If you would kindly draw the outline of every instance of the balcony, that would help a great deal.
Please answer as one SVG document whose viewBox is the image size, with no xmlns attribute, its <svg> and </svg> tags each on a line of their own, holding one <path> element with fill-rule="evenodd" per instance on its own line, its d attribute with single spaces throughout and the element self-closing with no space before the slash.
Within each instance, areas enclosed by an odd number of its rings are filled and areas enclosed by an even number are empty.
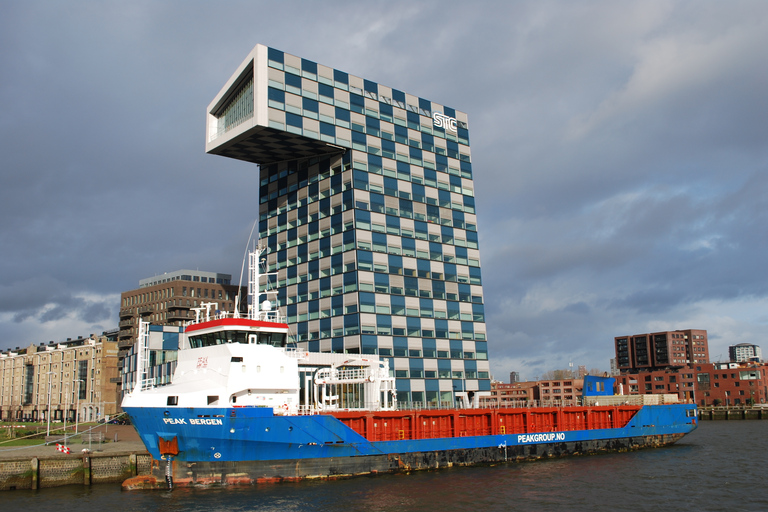
<svg viewBox="0 0 768 512">
<path fill-rule="evenodd" d="M 166 321 L 179 321 L 194 320 L 195 315 L 188 310 L 181 310 L 177 311 L 168 311 Z"/>
<path fill-rule="evenodd" d="M 122 308 L 124 309 L 120 309 L 119 316 L 121 319 L 125 318 L 129 318 L 133 316 L 133 309 L 131 308 Z"/>
<path fill-rule="evenodd" d="M 118 349 L 121 350 L 129 349 L 134 344 L 132 339 L 128 339 L 124 340 L 125 339 L 121 339 L 118 343 Z"/>
</svg>

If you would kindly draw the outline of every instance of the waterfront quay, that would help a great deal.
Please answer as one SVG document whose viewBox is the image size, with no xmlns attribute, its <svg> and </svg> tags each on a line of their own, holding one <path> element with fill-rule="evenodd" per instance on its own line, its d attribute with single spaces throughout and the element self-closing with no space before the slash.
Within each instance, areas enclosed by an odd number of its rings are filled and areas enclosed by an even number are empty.
<svg viewBox="0 0 768 512">
<path fill-rule="evenodd" d="M 80 436 L 70 438 L 67 445 L 71 453 L 63 453 L 58 450 L 56 442 L 23 447 L 4 447 L 0 444 L 0 490 L 38 489 L 74 485 L 87 486 L 104 483 L 120 483 L 129 478 L 151 472 L 152 459 L 132 426 L 109 425 L 100 427 L 94 433 L 94 438 L 104 439 L 104 443 Z"/>
<path fill-rule="evenodd" d="M 715 406 L 711 407 L 698 407 L 698 416 L 699 420 L 757 420 L 768 419 L 768 407 L 755 406 L 753 407 L 736 407 Z"/>
</svg>

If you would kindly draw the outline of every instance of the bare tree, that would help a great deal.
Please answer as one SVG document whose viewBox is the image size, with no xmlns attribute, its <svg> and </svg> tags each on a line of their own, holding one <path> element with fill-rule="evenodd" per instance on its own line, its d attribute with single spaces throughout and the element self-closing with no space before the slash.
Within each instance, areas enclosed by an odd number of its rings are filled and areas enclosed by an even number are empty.
<svg viewBox="0 0 768 512">
<path fill-rule="evenodd" d="M 574 378 L 574 372 L 569 369 L 559 369 L 557 370 L 551 370 L 544 373 L 538 380 L 557 380 L 570 379 Z"/>
</svg>

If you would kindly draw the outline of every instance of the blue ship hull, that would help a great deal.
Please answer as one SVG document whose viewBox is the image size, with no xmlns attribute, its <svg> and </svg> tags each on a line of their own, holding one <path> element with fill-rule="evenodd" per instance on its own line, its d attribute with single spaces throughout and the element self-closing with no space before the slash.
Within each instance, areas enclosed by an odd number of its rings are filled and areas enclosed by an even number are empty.
<svg viewBox="0 0 768 512">
<path fill-rule="evenodd" d="M 624 427 L 598 429 L 378 441 L 369 441 L 332 415 L 276 416 L 270 408 L 125 408 L 147 448 L 156 461 L 156 475 L 172 470 L 173 481 L 178 485 L 198 485 L 252 483 L 260 481 L 328 477 L 488 463 L 509 460 L 531 459 L 608 451 L 620 451 L 671 444 L 696 428 L 695 406 L 686 404 L 643 406 Z M 169 459 L 174 462 L 167 469 L 161 459 Z M 173 451 L 169 452 L 167 442 L 173 441 Z"/>
</svg>

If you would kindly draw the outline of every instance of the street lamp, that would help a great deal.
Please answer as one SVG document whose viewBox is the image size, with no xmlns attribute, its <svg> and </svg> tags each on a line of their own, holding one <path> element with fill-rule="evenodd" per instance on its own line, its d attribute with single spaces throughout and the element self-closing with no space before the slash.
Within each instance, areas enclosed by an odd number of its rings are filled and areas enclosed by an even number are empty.
<svg viewBox="0 0 768 512">
<path fill-rule="evenodd" d="M 68 400 L 70 391 L 70 387 L 71 386 L 67 385 L 67 392 L 64 396 L 64 408 L 63 412 L 64 420 L 64 424 L 63 431 L 64 435 L 63 442 L 66 448 L 67 442 L 67 432 L 66 428 L 68 407 Z"/>
<path fill-rule="evenodd" d="M 50 426 L 51 404 L 51 379 L 50 375 L 54 372 L 50 371 L 46 373 L 48 382 L 48 401 L 47 424 L 47 436 L 50 436 Z"/>
<path fill-rule="evenodd" d="M 78 433 L 79 408 L 79 403 L 80 385 L 78 385 L 77 390 L 76 401 L 75 418 L 76 422 L 75 435 L 79 434 Z M 85 381 L 81 379 L 77 379 L 73 382 L 78 382 L 82 383 Z"/>
</svg>

